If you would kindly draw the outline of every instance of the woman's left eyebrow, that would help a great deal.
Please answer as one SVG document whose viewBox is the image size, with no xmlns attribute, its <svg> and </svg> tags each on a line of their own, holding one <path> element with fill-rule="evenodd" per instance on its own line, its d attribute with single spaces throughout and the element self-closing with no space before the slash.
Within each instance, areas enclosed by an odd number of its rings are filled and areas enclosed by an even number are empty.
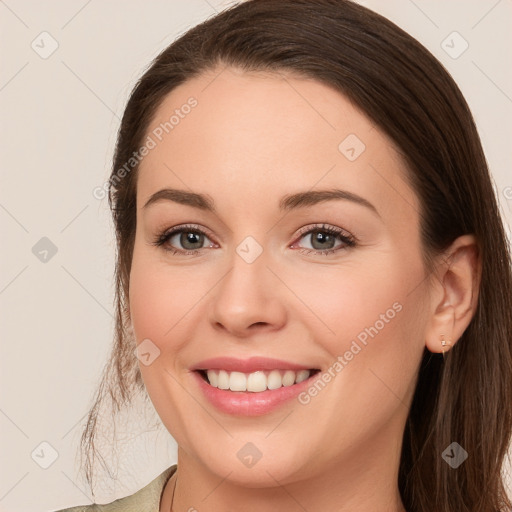
<svg viewBox="0 0 512 512">
<path fill-rule="evenodd" d="M 294 209 L 305 208 L 327 201 L 338 200 L 344 200 L 353 202 L 366 207 L 380 218 L 382 218 L 375 206 L 366 199 L 352 192 L 339 189 L 329 189 L 327 190 L 312 190 L 295 193 L 284 196 L 279 203 L 279 209 L 282 211 L 289 211 Z M 212 198 L 206 195 L 185 190 L 166 188 L 154 193 L 145 204 L 143 208 L 147 208 L 151 205 L 163 201 L 170 201 L 211 212 L 216 213 L 214 201 Z"/>
<path fill-rule="evenodd" d="M 281 199 L 279 204 L 280 210 L 287 211 L 298 208 L 305 208 L 323 202 L 335 200 L 345 200 L 353 202 L 366 207 L 380 218 L 382 218 L 375 206 L 366 199 L 352 192 L 339 189 L 328 189 L 326 190 L 312 190 L 300 192 L 285 196 Z"/>
</svg>

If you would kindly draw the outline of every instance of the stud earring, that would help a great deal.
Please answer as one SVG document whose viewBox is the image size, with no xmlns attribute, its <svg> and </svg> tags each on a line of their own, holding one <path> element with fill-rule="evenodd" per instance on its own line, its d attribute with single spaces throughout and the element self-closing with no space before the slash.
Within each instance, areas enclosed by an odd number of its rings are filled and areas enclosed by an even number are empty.
<svg viewBox="0 0 512 512">
<path fill-rule="evenodd" d="M 441 335 L 441 344 L 443 348 L 442 347 L 443 360 L 445 357 L 445 348 L 444 348 L 447 344 L 450 348 L 451 346 L 451 340 L 448 341 L 444 339 L 446 335 L 442 334 Z"/>
</svg>

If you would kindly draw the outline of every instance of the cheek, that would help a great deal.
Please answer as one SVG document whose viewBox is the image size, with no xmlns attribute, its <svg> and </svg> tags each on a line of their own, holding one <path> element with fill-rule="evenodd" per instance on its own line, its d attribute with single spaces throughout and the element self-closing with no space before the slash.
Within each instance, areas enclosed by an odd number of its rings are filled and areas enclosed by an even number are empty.
<svg viewBox="0 0 512 512">
<path fill-rule="evenodd" d="M 368 329 L 374 332 L 373 325 L 380 332 L 384 332 L 388 325 L 398 318 L 408 291 L 408 280 L 401 275 L 401 265 L 385 260 L 385 254 L 378 262 L 370 264 L 370 262 L 344 265 L 337 267 L 332 266 L 322 270 L 315 270 L 315 279 L 295 276 L 290 272 L 287 279 L 293 289 L 308 307 L 305 318 L 311 318 L 311 322 L 318 322 L 318 326 L 315 330 L 332 355 L 339 354 L 348 348 L 351 340 L 358 338 L 363 341 L 369 337 Z"/>
<path fill-rule="evenodd" d="M 355 407 L 352 412 L 356 415 L 366 408 L 379 410 L 385 404 L 392 409 L 396 398 L 388 389 L 394 390 L 399 396 L 404 396 L 413 379 L 424 348 L 422 333 L 423 317 L 422 287 L 418 286 L 424 276 L 421 259 L 414 254 L 407 255 L 403 251 L 389 250 L 363 258 L 339 268 L 331 267 L 315 273 L 315 279 L 297 281 L 292 285 L 297 294 L 307 299 L 307 304 L 315 314 L 309 324 L 317 324 L 315 340 L 330 354 L 332 375 L 341 376 L 331 388 L 332 400 L 339 401 L 341 394 L 348 408 Z"/>
<path fill-rule="evenodd" d="M 135 250 L 130 277 L 130 309 L 133 327 L 138 341 L 148 337 L 163 350 L 166 340 L 171 341 L 175 336 L 176 330 L 185 325 L 194 305 L 198 303 L 205 292 L 202 288 L 203 279 L 198 276 L 191 279 L 190 274 L 185 268 L 171 267 L 165 263 L 165 255 L 161 258 L 145 253 L 141 250 L 138 254 Z"/>
<path fill-rule="evenodd" d="M 135 334 L 138 341 L 148 338 L 155 342 L 170 328 L 173 319 L 167 314 L 167 318 L 164 311 L 164 306 L 170 294 L 169 289 L 151 266 L 146 266 L 141 262 L 137 262 L 135 258 L 130 277 L 130 309 L 132 322 Z M 172 307 L 168 307 L 168 312 L 172 312 Z"/>
<path fill-rule="evenodd" d="M 180 367 L 179 351 L 190 338 L 188 321 L 192 306 L 204 292 L 198 289 L 196 285 L 191 285 L 191 279 L 183 276 L 187 275 L 178 268 L 171 269 L 161 258 L 155 258 L 155 253 L 145 252 L 145 248 L 135 247 L 130 276 L 130 289 L 129 298 L 131 318 L 136 339 L 138 344 L 148 339 L 159 349 L 158 356 L 150 347 L 151 361 L 146 365 L 142 359 L 139 366 L 144 383 L 155 409 L 164 423 L 175 438 L 186 444 L 180 425 L 186 425 L 188 411 L 184 410 L 182 404 L 189 403 L 190 397 L 176 378 L 177 373 L 176 369 Z"/>
<path fill-rule="evenodd" d="M 329 425 L 329 437 L 343 443 L 347 432 L 351 432 L 355 440 L 361 434 L 359 425 L 364 425 L 373 432 L 387 423 L 394 414 L 403 414 L 406 409 L 403 404 L 407 403 L 424 347 L 422 343 L 422 289 L 418 287 L 423 275 L 421 261 L 412 258 L 409 262 L 390 254 L 383 254 L 371 264 L 338 270 L 331 276 L 322 275 L 320 279 L 304 282 L 301 292 L 322 322 L 321 329 L 324 334 L 314 339 L 330 354 L 331 364 L 324 373 L 326 386 L 319 391 L 310 388 L 302 403 L 310 403 L 312 414 L 324 424 Z M 326 408 L 324 403 L 332 403 L 332 407 Z M 314 398 L 321 395 L 321 399 Z"/>
</svg>

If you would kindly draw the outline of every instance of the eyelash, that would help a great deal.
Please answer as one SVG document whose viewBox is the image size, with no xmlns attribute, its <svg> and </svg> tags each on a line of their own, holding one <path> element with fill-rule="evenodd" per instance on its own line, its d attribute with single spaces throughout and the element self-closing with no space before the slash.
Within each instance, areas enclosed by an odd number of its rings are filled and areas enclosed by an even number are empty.
<svg viewBox="0 0 512 512">
<path fill-rule="evenodd" d="M 309 255 L 326 255 L 356 246 L 356 238 L 339 228 L 323 224 L 308 226 L 299 230 L 299 239 L 309 234 L 316 232 L 322 232 L 338 236 L 344 245 L 334 249 L 321 250 L 304 248 L 297 249 L 299 253 Z M 180 225 L 168 231 L 164 231 L 157 235 L 152 244 L 158 247 L 162 247 L 166 252 L 170 252 L 173 255 L 197 255 L 203 249 L 185 250 L 165 247 L 166 242 L 173 236 L 178 233 L 185 232 L 205 235 L 206 237 L 210 238 L 209 233 L 194 225 Z"/>
</svg>

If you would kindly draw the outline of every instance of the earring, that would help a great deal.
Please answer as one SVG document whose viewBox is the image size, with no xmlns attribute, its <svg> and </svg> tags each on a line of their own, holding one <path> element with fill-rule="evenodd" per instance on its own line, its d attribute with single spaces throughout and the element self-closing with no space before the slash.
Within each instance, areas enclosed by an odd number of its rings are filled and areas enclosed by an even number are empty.
<svg viewBox="0 0 512 512">
<path fill-rule="evenodd" d="M 443 334 L 441 334 L 441 344 L 443 348 L 442 347 L 443 360 L 445 357 L 445 350 L 444 348 L 447 344 L 450 348 L 451 346 L 451 340 L 448 341 L 444 339 L 445 335 Z"/>
</svg>

